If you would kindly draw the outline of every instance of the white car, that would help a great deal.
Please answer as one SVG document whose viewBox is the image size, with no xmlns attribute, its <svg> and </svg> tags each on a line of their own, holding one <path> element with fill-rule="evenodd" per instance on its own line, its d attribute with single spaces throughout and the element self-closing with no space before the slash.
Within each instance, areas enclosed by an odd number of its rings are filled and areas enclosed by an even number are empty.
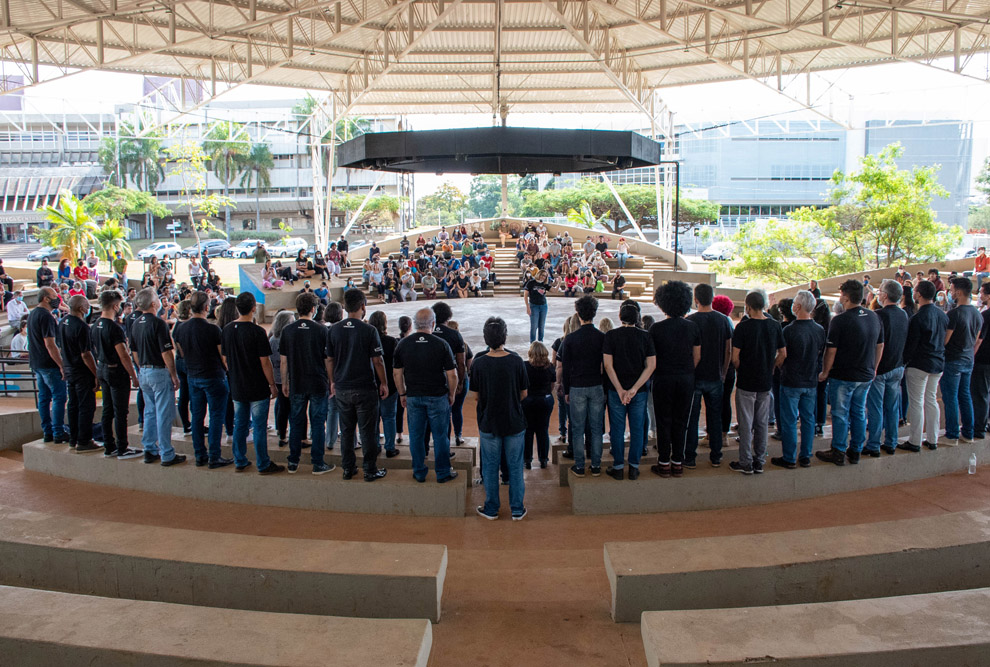
<svg viewBox="0 0 990 667">
<path fill-rule="evenodd" d="M 268 246 L 268 251 L 271 256 L 281 258 L 296 257 L 300 250 L 306 250 L 308 246 L 307 242 L 301 238 L 295 237 L 293 238 L 285 239 L 274 245 Z"/>
<path fill-rule="evenodd" d="M 702 252 L 702 259 L 709 261 L 731 260 L 733 256 L 734 248 L 732 244 L 728 242 L 718 242 L 711 245 Z"/>
<path fill-rule="evenodd" d="M 976 256 L 977 252 L 975 249 L 964 247 L 957 247 L 950 251 L 946 256 L 946 260 L 955 260 L 964 259 Z"/>
<path fill-rule="evenodd" d="M 227 257 L 245 259 L 254 255 L 258 242 L 267 249 L 268 246 L 266 242 L 256 239 L 246 239 L 222 252 L 222 256 Z"/>
<path fill-rule="evenodd" d="M 167 255 L 171 258 L 175 258 L 179 256 L 182 250 L 180 245 L 174 242 L 156 242 L 137 252 L 137 259 L 146 260 L 155 257 L 160 260 Z"/>
</svg>

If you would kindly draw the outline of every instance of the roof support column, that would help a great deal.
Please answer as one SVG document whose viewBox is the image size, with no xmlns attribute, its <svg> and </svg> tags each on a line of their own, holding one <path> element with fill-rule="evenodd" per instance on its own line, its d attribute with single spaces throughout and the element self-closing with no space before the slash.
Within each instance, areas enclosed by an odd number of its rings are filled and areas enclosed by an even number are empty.
<svg viewBox="0 0 990 667">
<path fill-rule="evenodd" d="M 622 209 L 628 220 L 642 241 L 648 242 L 642 230 L 632 215 L 617 191 L 606 173 L 602 171 L 601 177 L 610 190 Z"/>
</svg>

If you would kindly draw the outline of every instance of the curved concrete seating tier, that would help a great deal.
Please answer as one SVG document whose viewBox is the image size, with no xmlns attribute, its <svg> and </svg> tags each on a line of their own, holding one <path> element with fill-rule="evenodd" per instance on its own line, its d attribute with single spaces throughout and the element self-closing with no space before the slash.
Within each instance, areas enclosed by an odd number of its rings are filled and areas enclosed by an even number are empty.
<svg viewBox="0 0 990 667">
<path fill-rule="evenodd" d="M 125 600 L 0 586 L 0 663 L 28 667 L 96 665 L 104 667 L 222 667 L 234 665 L 274 667 L 311 667 L 330 665 L 337 667 L 426 667 L 432 646 L 432 627 L 428 620 L 362 619 L 221 609 L 156 602 Z"/>
<path fill-rule="evenodd" d="M 930 517 L 817 529 L 721 537 L 642 542 L 608 542 L 604 549 L 605 565 L 612 593 L 612 616 L 616 622 L 636 622 L 645 611 L 743 607 L 806 603 L 936 592 L 990 586 L 990 511 L 973 511 Z"/>
<path fill-rule="evenodd" d="M 441 614 L 441 599 L 447 564 L 447 548 L 441 545 L 330 541 L 253 536 L 215 532 L 207 536 L 197 531 L 66 517 L 0 506 L 0 584 L 45 589 L 73 593 L 246 610 L 379 618 L 425 618 L 437 623 Z"/>
<path fill-rule="evenodd" d="M 702 458 L 697 470 L 686 470 L 683 478 L 659 478 L 642 465 L 640 478 L 636 482 L 614 480 L 607 476 L 578 478 L 572 475 L 568 480 L 572 496 L 572 509 L 575 514 L 615 514 L 705 510 L 783 502 L 879 487 L 936 476 L 965 469 L 971 454 L 975 452 L 980 461 L 990 453 L 990 440 L 982 440 L 953 447 L 941 445 L 935 452 L 925 450 L 918 454 L 902 452 L 877 459 L 866 457 L 857 465 L 836 466 L 816 461 L 808 469 L 786 470 L 767 465 L 762 475 L 743 475 L 728 469 L 727 459 L 719 469 L 710 468 Z"/>
<path fill-rule="evenodd" d="M 312 476 L 305 456 L 298 475 L 285 474 L 263 477 L 253 470 L 237 474 L 231 466 L 217 470 L 195 467 L 191 461 L 166 469 L 158 465 L 146 465 L 140 458 L 122 461 L 105 459 L 99 454 L 76 454 L 65 445 L 46 444 L 36 441 L 23 446 L 24 465 L 27 470 L 89 482 L 143 491 L 215 501 L 372 514 L 392 514 L 414 516 L 464 516 L 467 474 L 452 482 L 438 485 L 433 479 L 417 484 L 410 471 L 393 470 L 389 476 L 373 483 L 365 483 L 360 475 L 349 481 L 344 481 L 339 470 L 322 476 Z"/>
<path fill-rule="evenodd" d="M 770 663 L 783 667 L 811 665 L 818 667 L 846 667 L 864 665 L 872 667 L 956 667 L 986 665 L 990 654 L 990 589 L 970 590 L 853 601 L 731 609 L 649 612 L 642 614 L 641 630 L 648 665 L 681 667 L 728 666 Z"/>
</svg>

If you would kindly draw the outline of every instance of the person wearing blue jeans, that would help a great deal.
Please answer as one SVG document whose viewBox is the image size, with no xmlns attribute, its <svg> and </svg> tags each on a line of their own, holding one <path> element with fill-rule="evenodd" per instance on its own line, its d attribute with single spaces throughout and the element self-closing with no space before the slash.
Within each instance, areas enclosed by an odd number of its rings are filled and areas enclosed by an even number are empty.
<svg viewBox="0 0 990 667">
<path fill-rule="evenodd" d="M 192 427 L 192 439 L 197 464 L 201 466 L 223 459 L 221 452 L 221 440 L 224 430 L 229 387 L 225 376 L 221 375 L 212 378 L 188 377 L 190 396 L 190 419 Z M 209 424 L 204 433 L 204 422 L 208 411 L 209 415 Z"/>
<path fill-rule="evenodd" d="M 872 457 L 879 457 L 882 450 L 891 455 L 895 453 L 898 442 L 898 431 L 901 414 L 901 385 L 904 374 L 903 355 L 909 323 L 909 316 L 899 305 L 903 295 L 903 288 L 894 280 L 886 279 L 882 283 L 877 297 L 883 308 L 876 311 L 882 323 L 884 334 L 884 348 L 877 370 L 877 374 L 870 387 L 867 399 L 867 442 L 863 452 Z"/>
<path fill-rule="evenodd" d="M 396 444 L 396 437 L 397 427 L 396 420 L 398 404 L 398 398 L 397 394 L 391 393 L 388 397 L 379 401 L 379 408 L 382 434 L 384 438 L 384 447 L 387 455 L 391 453 L 397 453 Z"/>
<path fill-rule="evenodd" d="M 571 424 L 571 432 L 574 463 L 569 470 L 576 476 L 583 477 L 585 473 L 585 434 L 590 432 L 591 475 L 600 476 L 603 439 L 605 399 L 602 378 L 604 365 L 603 350 L 605 335 L 594 326 L 594 319 L 597 312 L 598 303 L 594 296 L 585 295 L 575 301 L 575 310 L 581 325 L 563 338 L 557 357 L 563 365 L 562 378 Z"/>
<path fill-rule="evenodd" d="M 326 450 L 333 450 L 336 444 L 340 434 L 339 423 L 339 413 L 335 397 L 328 397 L 327 408 L 325 443 Z"/>
<path fill-rule="evenodd" d="M 607 394 L 609 421 L 611 427 L 610 440 L 614 464 L 605 472 L 616 480 L 624 480 L 625 458 L 625 431 L 627 417 L 629 422 L 630 440 L 628 457 L 630 481 L 639 477 L 639 465 L 643 450 L 644 433 L 647 417 L 647 403 L 650 397 L 648 382 L 654 371 L 656 364 L 655 346 L 650 334 L 637 326 L 640 316 L 640 309 L 637 303 L 625 303 L 620 307 L 619 314 L 621 326 L 606 333 L 603 345 L 603 361 L 610 384 Z"/>
<path fill-rule="evenodd" d="M 139 384 L 144 395 L 145 406 L 142 439 L 145 463 L 152 464 L 160 459 L 161 465 L 166 467 L 183 463 L 186 459 L 185 455 L 176 454 L 171 444 L 172 423 L 176 413 L 175 394 L 180 385 L 174 362 L 174 345 L 166 323 L 155 314 L 161 309 L 161 301 L 153 288 L 144 288 L 135 297 L 135 309 L 141 313 L 131 325 L 128 345 L 134 359 L 139 367 Z"/>
<path fill-rule="evenodd" d="M 394 380 L 394 353 L 398 340 L 388 334 L 388 321 L 385 313 L 379 310 L 372 313 L 368 319 L 368 323 L 377 329 L 382 346 L 382 356 L 388 389 L 387 397 L 379 400 L 380 429 L 384 437 L 384 446 L 387 458 L 391 458 L 397 455 L 396 442 L 397 431 L 401 432 L 401 421 L 398 417 L 399 401 Z M 376 443 L 378 442 L 376 427 Z"/>
<path fill-rule="evenodd" d="M 548 312 L 547 295 L 551 288 L 547 281 L 548 273 L 544 270 L 540 270 L 535 279 L 528 280 L 524 286 L 524 301 L 526 305 L 527 314 L 530 319 L 530 343 L 538 340 L 542 342 L 544 338 L 546 320 Z"/>
<path fill-rule="evenodd" d="M 459 382 L 453 353 L 449 344 L 441 337 L 433 334 L 436 318 L 433 310 L 426 308 L 418 310 L 414 319 L 415 331 L 399 341 L 395 349 L 393 361 L 393 375 L 397 393 L 406 412 L 409 431 L 409 444 L 412 457 L 413 477 L 418 482 L 425 482 L 429 470 L 425 463 L 427 428 L 433 436 L 436 482 L 443 483 L 456 478 L 458 473 L 451 469 L 448 427 L 450 420 L 450 407 L 454 401 Z"/>
<path fill-rule="evenodd" d="M 945 345 L 945 369 L 939 382 L 945 413 L 945 438 L 951 441 L 961 439 L 965 442 L 972 442 L 974 434 L 974 414 L 971 384 L 974 361 L 975 346 L 979 338 L 983 320 L 977 308 L 971 304 L 972 282 L 967 278 L 955 278 L 950 281 L 953 300 L 956 305 L 948 313 L 947 341 Z"/>
<path fill-rule="evenodd" d="M 289 464 L 289 473 L 295 473 L 301 460 L 302 440 L 308 415 L 308 421 L 312 424 L 322 424 L 326 422 L 328 405 L 328 396 L 324 394 L 298 394 L 292 393 L 290 397 L 290 435 L 289 444 L 290 452 L 287 460 Z M 325 463 L 325 433 L 323 428 L 313 428 L 311 438 L 311 460 L 314 470 L 314 475 L 323 465 L 330 465 Z"/>
<path fill-rule="evenodd" d="M 235 469 L 240 471 L 245 469 L 251 464 L 246 455 L 247 451 L 246 444 L 249 425 L 251 430 L 256 459 L 255 464 L 260 474 L 270 474 L 267 472 L 273 464 L 268 454 L 267 439 L 268 416 L 271 402 L 269 398 L 255 401 L 234 401 L 235 409 L 233 445 L 233 457 L 235 464 Z"/>
<path fill-rule="evenodd" d="M 40 415 L 42 431 L 45 441 L 61 443 L 69 440 L 64 420 L 67 397 L 67 388 L 60 369 L 56 368 L 35 369 L 35 377 L 37 389 L 37 407 Z"/>
<path fill-rule="evenodd" d="M 37 408 L 39 412 L 45 442 L 63 443 L 68 441 L 68 435 L 64 421 L 67 390 L 62 368 L 61 354 L 56 344 L 57 332 L 57 323 L 52 313 L 59 303 L 57 294 L 49 287 L 42 287 L 38 294 L 38 306 L 29 314 L 27 327 L 29 363 L 35 377 L 37 392 Z"/>
<path fill-rule="evenodd" d="M 490 317 L 485 323 L 483 331 L 488 352 L 475 360 L 471 368 L 470 381 L 471 390 L 477 394 L 481 465 L 485 496 L 484 505 L 476 508 L 478 515 L 489 520 L 498 519 L 500 506 L 499 489 L 499 469 L 503 461 L 508 479 L 511 517 L 513 521 L 522 520 L 527 514 L 524 499 L 523 449 L 527 422 L 522 404 L 529 390 L 529 375 L 522 358 L 504 349 L 507 336 L 507 325 L 500 317 Z"/>
<path fill-rule="evenodd" d="M 866 439 L 866 409 L 867 395 L 884 352 L 884 331 L 879 315 L 862 307 L 864 285 L 860 280 L 850 279 L 840 284 L 840 302 L 845 310 L 831 320 L 827 334 L 823 369 L 818 380 L 828 379 L 828 394 L 831 407 L 833 433 L 830 450 L 816 452 L 816 458 L 842 467 L 848 458 L 849 464 L 858 464 Z"/>
</svg>

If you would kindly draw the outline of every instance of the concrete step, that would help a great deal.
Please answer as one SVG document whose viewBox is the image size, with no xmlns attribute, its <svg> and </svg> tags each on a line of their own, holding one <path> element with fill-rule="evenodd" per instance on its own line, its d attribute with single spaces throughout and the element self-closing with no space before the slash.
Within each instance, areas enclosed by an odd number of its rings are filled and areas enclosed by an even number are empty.
<svg viewBox="0 0 990 667">
<path fill-rule="evenodd" d="M 706 610 L 647 612 L 642 616 L 641 629 L 648 666 L 688 667 L 750 665 L 759 661 L 784 666 L 810 665 L 834 667 L 850 665 L 951 667 L 986 664 L 990 649 L 990 589 L 982 589 L 827 603 Z"/>
<path fill-rule="evenodd" d="M 144 464 L 140 458 L 123 461 L 104 459 L 100 453 L 79 454 L 70 450 L 67 445 L 55 445 L 37 441 L 23 445 L 24 467 L 36 472 L 112 486 L 192 498 L 248 504 L 374 514 L 391 514 L 411 516 L 464 516 L 467 474 L 445 484 L 437 484 L 432 475 L 423 483 L 415 482 L 410 471 L 392 470 L 390 476 L 372 483 L 365 483 L 360 475 L 348 481 L 343 480 L 339 470 L 320 476 L 310 475 L 311 467 L 305 456 L 298 473 L 262 476 L 252 470 L 237 474 L 231 466 L 215 470 L 195 467 L 192 460 L 169 468 Z"/>
<path fill-rule="evenodd" d="M 266 537 L 223 532 L 210 533 L 148 525 L 95 520 L 35 512 L 0 506 L 0 553 L 5 566 L 0 569 L 0 584 L 55 590 L 63 592 L 233 609 L 376 618 L 425 618 L 437 623 L 440 619 L 442 590 L 447 566 L 447 549 L 442 545 L 358 542 Z"/>
<path fill-rule="evenodd" d="M 740 507 L 822 496 L 896 484 L 959 471 L 967 467 L 970 455 L 975 453 L 980 461 L 990 453 L 990 443 L 985 439 L 955 447 L 939 446 L 938 450 L 914 454 L 901 451 L 895 456 L 885 455 L 880 459 L 863 458 L 858 465 L 840 467 L 814 460 L 811 467 L 788 470 L 767 465 L 762 475 L 745 475 L 729 470 L 725 461 L 718 470 L 702 465 L 686 471 L 683 478 L 660 478 L 645 468 L 637 481 L 620 483 L 606 476 L 578 478 L 572 475 L 568 481 L 572 495 L 572 507 L 575 514 L 608 514 L 686 511 Z"/>
<path fill-rule="evenodd" d="M 605 544 L 605 565 L 612 593 L 612 618 L 617 622 L 637 622 L 645 611 L 745 607 L 820 602 L 937 592 L 990 586 L 990 568 L 984 567 L 990 557 L 990 511 L 984 510 L 858 525 L 770 533 L 644 542 L 609 542 Z"/>
<path fill-rule="evenodd" d="M 232 665 L 279 667 L 313 667 L 331 664 L 337 667 L 390 667 L 427 666 L 432 645 L 432 627 L 428 620 L 384 620 L 235 610 L 166 603 L 129 600 L 0 586 L 0 652 L 20 667 L 44 667 L 77 665 L 124 666 L 228 667 Z"/>
</svg>

